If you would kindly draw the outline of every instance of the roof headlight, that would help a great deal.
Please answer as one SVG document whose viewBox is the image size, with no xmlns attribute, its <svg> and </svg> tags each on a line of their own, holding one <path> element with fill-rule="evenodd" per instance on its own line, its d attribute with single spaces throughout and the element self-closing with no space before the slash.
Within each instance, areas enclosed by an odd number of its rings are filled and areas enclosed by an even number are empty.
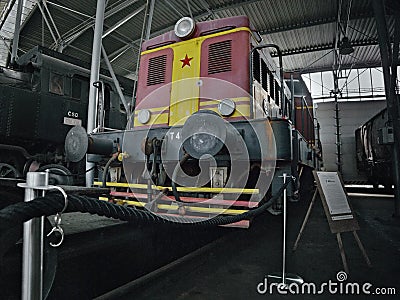
<svg viewBox="0 0 400 300">
<path fill-rule="evenodd" d="M 236 108 L 236 105 L 234 101 L 228 98 L 221 100 L 218 105 L 218 109 L 221 115 L 225 117 L 227 117 L 233 114 Z"/>
<path fill-rule="evenodd" d="M 175 25 L 174 31 L 177 37 L 181 38 L 182 39 L 190 37 L 194 32 L 195 28 L 195 24 L 194 20 L 188 17 L 184 17 L 177 21 L 177 22 Z"/>
<path fill-rule="evenodd" d="M 151 114 L 149 110 L 147 109 L 143 109 L 138 112 L 138 120 L 141 124 L 145 124 L 150 120 Z"/>
</svg>

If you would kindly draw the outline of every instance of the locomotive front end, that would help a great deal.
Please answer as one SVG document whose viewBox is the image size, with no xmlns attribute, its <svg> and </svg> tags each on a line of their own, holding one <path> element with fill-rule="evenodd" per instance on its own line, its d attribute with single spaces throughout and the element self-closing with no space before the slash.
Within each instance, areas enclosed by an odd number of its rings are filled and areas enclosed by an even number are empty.
<svg viewBox="0 0 400 300">
<path fill-rule="evenodd" d="M 252 96 L 254 92 L 250 67 L 252 43 L 252 34 L 247 17 L 240 16 L 195 24 L 190 18 L 184 18 L 178 21 L 174 30 L 144 42 L 142 48 L 134 113 L 124 132 L 114 132 L 90 135 L 88 146 L 77 150 L 81 155 L 86 151 L 96 153 L 104 140 L 109 140 L 109 148 L 114 148 L 114 153 L 101 171 L 97 185 L 108 186 L 114 189 L 106 200 L 146 208 L 163 217 L 181 217 L 183 223 L 187 219 L 200 221 L 220 214 L 235 215 L 247 212 L 269 198 L 277 157 L 275 138 L 268 116 Z M 234 226 L 249 227 L 249 220 L 242 220 Z M 290 126 L 284 120 L 285 133 L 290 137 Z M 271 82 L 275 84 L 275 72 L 271 72 Z M 71 138 L 70 147 L 74 144 Z"/>
<path fill-rule="evenodd" d="M 252 106 L 250 92 L 249 61 L 251 33 L 248 17 L 235 17 L 196 24 L 190 18 L 184 18 L 178 21 L 174 30 L 143 43 L 141 56 L 135 112 L 131 123 L 124 135 L 122 149 L 127 154 L 123 160 L 125 178 L 136 199 L 146 196 L 145 202 L 155 198 L 161 204 L 152 206 L 159 213 L 165 215 L 174 214 L 201 219 L 221 214 L 238 214 L 257 206 L 267 191 L 260 191 L 260 173 L 265 177 L 262 185 L 268 187 L 271 180 L 275 162 L 274 138 L 268 121 L 263 120 L 255 125 L 249 124 L 252 117 Z M 164 196 L 150 195 L 148 191 L 150 187 L 169 190 Z M 238 225 L 247 226 L 249 221 L 245 221 Z"/>
</svg>

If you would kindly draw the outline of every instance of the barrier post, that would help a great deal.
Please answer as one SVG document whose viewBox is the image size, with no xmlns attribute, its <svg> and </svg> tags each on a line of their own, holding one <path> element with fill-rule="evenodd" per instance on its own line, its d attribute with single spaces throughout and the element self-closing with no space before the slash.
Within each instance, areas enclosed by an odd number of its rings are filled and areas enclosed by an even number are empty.
<svg viewBox="0 0 400 300">
<path fill-rule="evenodd" d="M 282 273 L 275 273 L 267 275 L 269 280 L 276 281 L 281 283 L 282 287 L 286 287 L 292 283 L 300 285 L 305 281 L 301 277 L 295 274 L 286 273 L 286 247 L 287 215 L 287 187 L 284 188 L 283 195 L 283 238 L 282 261 Z M 285 186 L 288 177 L 286 173 L 283 173 L 283 179 L 283 183 Z"/>
<path fill-rule="evenodd" d="M 28 221 L 24 223 L 23 232 L 23 245 L 22 268 L 22 295 L 21 299 L 26 300 L 39 300 L 43 299 L 43 247 L 44 237 L 43 233 L 44 225 L 44 217 L 40 217 Z M 49 176 L 47 172 L 28 172 L 27 177 L 26 184 L 19 184 L 19 186 L 25 188 L 25 196 L 24 201 L 27 202 L 31 201 L 37 197 L 44 196 L 44 192 L 43 188 L 48 186 L 48 178 Z"/>
</svg>

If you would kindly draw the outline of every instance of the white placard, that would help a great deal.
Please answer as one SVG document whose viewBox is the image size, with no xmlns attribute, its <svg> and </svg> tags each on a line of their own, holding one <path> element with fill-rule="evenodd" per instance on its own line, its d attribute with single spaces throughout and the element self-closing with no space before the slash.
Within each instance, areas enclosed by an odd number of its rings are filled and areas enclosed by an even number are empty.
<svg viewBox="0 0 400 300">
<path fill-rule="evenodd" d="M 67 117 L 64 117 L 64 123 L 65 125 L 78 126 L 82 126 L 82 120 L 80 119 L 71 118 Z"/>
<path fill-rule="evenodd" d="M 339 177 L 337 172 L 317 172 L 322 189 L 325 196 L 329 211 L 331 215 L 346 214 L 350 214 L 351 210 L 347 200 L 347 197 L 345 193 Z"/>
</svg>

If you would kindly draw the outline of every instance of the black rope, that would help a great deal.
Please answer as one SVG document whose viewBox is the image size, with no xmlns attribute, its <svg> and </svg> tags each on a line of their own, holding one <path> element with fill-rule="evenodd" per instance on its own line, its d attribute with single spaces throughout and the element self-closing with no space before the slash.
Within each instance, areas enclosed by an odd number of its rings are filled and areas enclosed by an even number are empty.
<svg viewBox="0 0 400 300">
<path fill-rule="evenodd" d="M 196 219 L 177 217 L 172 216 L 167 219 L 154 214 L 148 211 L 115 204 L 84 196 L 78 195 L 68 195 L 68 207 L 64 212 L 75 212 L 88 213 L 129 222 L 135 225 L 144 224 L 169 224 L 203 226 L 211 226 L 224 225 L 241 221 L 242 220 L 260 215 L 273 205 L 282 194 L 284 189 L 286 188 L 290 181 L 280 188 L 276 195 L 272 196 L 268 201 L 259 207 L 238 215 L 232 216 L 224 216 L 220 215 L 208 220 L 199 221 Z M 6 230 L 11 227 L 21 224 L 33 218 L 53 215 L 63 210 L 64 206 L 64 197 L 56 193 L 49 193 L 44 197 L 40 197 L 28 202 L 22 202 L 8 206 L 0 211 L 0 231 Z"/>
</svg>

